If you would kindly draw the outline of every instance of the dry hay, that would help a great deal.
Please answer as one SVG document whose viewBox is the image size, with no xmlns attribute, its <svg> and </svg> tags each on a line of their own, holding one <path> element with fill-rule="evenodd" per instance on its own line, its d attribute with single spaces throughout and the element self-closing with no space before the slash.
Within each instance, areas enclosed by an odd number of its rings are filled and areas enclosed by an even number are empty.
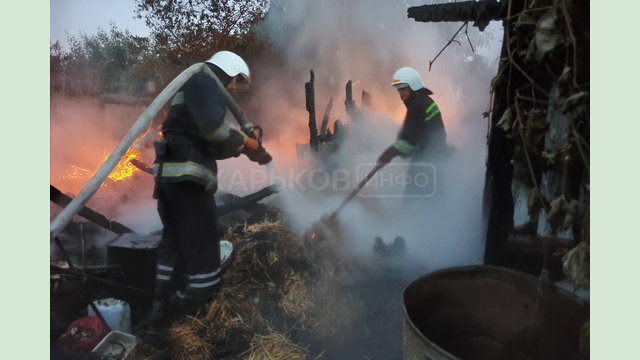
<svg viewBox="0 0 640 360">
<path fill-rule="evenodd" d="M 283 284 L 291 268 L 300 269 L 310 267 L 301 246 L 302 242 L 301 238 L 283 225 L 280 221 L 266 222 L 249 225 L 237 226 L 228 230 L 224 237 L 233 243 L 235 255 L 232 263 L 223 276 L 224 286 L 244 285 L 254 288 L 263 288 L 267 286 L 267 290 L 273 291 L 276 284 Z"/>
<path fill-rule="evenodd" d="M 311 297 L 308 301 L 312 305 L 305 317 L 312 320 L 310 323 L 312 332 L 316 335 L 321 337 L 332 336 L 341 330 L 348 328 L 352 325 L 355 318 L 360 314 L 362 306 L 360 302 L 355 299 L 351 296 L 351 291 L 342 286 L 338 282 L 325 278 L 313 283 L 310 291 Z"/>
<path fill-rule="evenodd" d="M 201 321 L 193 317 L 187 316 L 181 321 L 173 325 L 168 331 L 167 337 L 172 346 L 171 347 L 172 359 L 183 360 L 206 360 L 211 357 L 212 345 L 209 334 L 210 333 L 208 325 Z"/>
<path fill-rule="evenodd" d="M 276 332 L 273 332 L 268 335 L 257 335 L 252 338 L 250 346 L 251 346 L 250 353 L 243 359 L 248 360 L 305 360 L 307 355 L 307 350 L 297 345 L 284 335 Z"/>
<path fill-rule="evenodd" d="M 298 273 L 291 273 L 287 280 L 279 305 L 281 306 L 287 315 L 297 320 L 302 329 L 306 329 L 309 327 L 314 327 L 316 324 L 316 316 L 313 311 L 314 307 L 314 299 L 310 288 L 307 284 L 308 280 L 303 279 Z"/>
<path fill-rule="evenodd" d="M 343 288 L 335 275 L 340 271 L 334 266 L 327 265 L 320 272 L 318 278 L 314 281 L 306 277 L 302 277 L 295 273 L 291 274 L 286 284 L 279 304 L 289 317 L 295 318 L 298 324 L 302 329 L 311 331 L 318 336 L 329 336 L 333 335 L 343 328 L 349 327 L 362 308 L 361 303 L 352 298 L 347 290 Z"/>
<path fill-rule="evenodd" d="M 255 322 L 247 312 L 248 305 L 246 298 L 243 294 L 245 290 L 240 287 L 236 286 L 223 288 L 208 306 L 208 310 L 202 321 L 207 323 L 214 340 L 221 341 L 234 337 L 238 340 L 237 338 L 248 337 L 242 335 L 251 331 Z"/>
<path fill-rule="evenodd" d="M 350 268 L 325 251 L 312 251 L 318 247 L 310 247 L 297 235 L 278 221 L 267 221 L 252 225 L 240 224 L 229 228 L 224 237 L 234 244 L 234 254 L 230 264 L 222 276 L 222 289 L 208 305 L 208 310 L 201 318 L 185 317 L 169 329 L 167 340 L 171 345 L 173 359 L 210 359 L 221 353 L 247 355 L 246 359 L 304 359 L 306 351 L 278 332 L 287 333 L 293 327 L 307 331 L 318 336 L 328 336 L 351 324 L 359 306 L 345 291 L 342 279 L 352 276 Z"/>
</svg>

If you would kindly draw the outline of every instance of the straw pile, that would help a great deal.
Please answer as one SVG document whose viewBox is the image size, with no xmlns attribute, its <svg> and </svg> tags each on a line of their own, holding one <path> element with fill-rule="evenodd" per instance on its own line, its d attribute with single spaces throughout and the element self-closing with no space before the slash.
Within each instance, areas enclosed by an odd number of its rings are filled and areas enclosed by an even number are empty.
<svg viewBox="0 0 640 360">
<path fill-rule="evenodd" d="M 172 326 L 168 332 L 168 339 L 172 344 L 172 359 L 183 360 L 205 360 L 210 359 L 211 355 L 212 347 L 211 341 L 209 335 L 209 326 L 203 322 L 193 317 L 188 317 Z"/>
<path fill-rule="evenodd" d="M 282 334 L 275 332 L 268 335 L 257 335 L 251 340 L 250 347 L 251 345 L 250 353 L 243 359 L 248 360 L 304 360 L 307 355 L 306 349 L 294 344 L 289 338 Z"/>
<path fill-rule="evenodd" d="M 319 251 L 278 221 L 266 221 L 252 225 L 238 224 L 229 228 L 224 237 L 235 245 L 230 266 L 223 273 L 221 290 L 209 305 L 207 312 L 196 317 L 184 317 L 169 327 L 167 339 L 170 345 L 171 359 L 221 359 L 242 358 L 251 360 L 266 359 L 304 359 L 308 351 L 293 341 L 301 330 L 307 333 L 306 337 L 334 335 L 339 329 L 349 326 L 355 314 L 359 313 L 360 304 L 353 300 L 341 282 L 350 269 L 328 254 L 326 247 Z"/>
</svg>

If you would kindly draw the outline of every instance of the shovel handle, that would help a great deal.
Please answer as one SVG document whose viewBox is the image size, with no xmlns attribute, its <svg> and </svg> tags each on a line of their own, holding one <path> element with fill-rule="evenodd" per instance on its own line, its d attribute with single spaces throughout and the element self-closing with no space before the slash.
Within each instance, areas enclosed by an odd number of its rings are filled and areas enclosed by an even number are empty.
<svg viewBox="0 0 640 360">
<path fill-rule="evenodd" d="M 329 218 L 337 216 L 337 215 L 346 205 L 348 203 L 355 197 L 366 184 L 380 169 L 386 165 L 385 163 L 378 162 L 374 168 L 368 173 L 366 177 L 361 180 L 357 187 L 349 194 L 337 209 L 332 212 L 329 216 Z"/>
</svg>

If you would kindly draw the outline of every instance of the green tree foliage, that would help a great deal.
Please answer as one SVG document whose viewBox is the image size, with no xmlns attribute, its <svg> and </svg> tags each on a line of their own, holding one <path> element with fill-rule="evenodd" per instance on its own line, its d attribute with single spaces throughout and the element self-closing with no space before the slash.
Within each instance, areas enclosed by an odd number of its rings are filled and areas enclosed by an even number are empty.
<svg viewBox="0 0 640 360">
<path fill-rule="evenodd" d="M 107 92 L 127 93 L 131 94 L 144 92 L 148 81 L 154 78 L 155 65 L 156 61 L 147 38 L 132 35 L 126 30 L 121 30 L 112 24 L 108 32 L 100 28 L 96 35 L 81 34 L 67 37 L 69 48 L 65 49 L 57 42 L 51 46 L 50 53 L 52 91 L 61 91 L 67 94 L 80 95 L 94 95 Z"/>
<path fill-rule="evenodd" d="M 136 15 L 143 19 L 152 32 L 151 36 L 160 55 L 172 64 L 183 66 L 191 62 L 205 60 L 218 50 L 230 50 L 246 55 L 254 50 L 257 41 L 251 29 L 256 24 L 263 18 L 270 0 L 136 0 L 137 4 Z"/>
<path fill-rule="evenodd" d="M 189 64 L 207 59 L 215 52 L 224 49 L 237 52 L 247 59 L 261 57 L 267 45 L 257 39 L 252 30 L 262 19 L 269 5 L 269 0 L 137 0 L 136 16 L 144 19 L 151 32 L 149 38 L 134 36 L 126 30 L 119 29 L 114 25 L 107 31 L 100 29 L 96 35 L 78 34 L 67 38 L 68 48 L 64 48 L 57 42 L 50 47 L 51 75 L 51 93 L 59 91 L 69 95 L 97 95 L 103 93 L 117 93 L 143 96 L 148 91 L 147 85 L 151 80 L 156 84 L 155 91 L 161 89 Z"/>
</svg>

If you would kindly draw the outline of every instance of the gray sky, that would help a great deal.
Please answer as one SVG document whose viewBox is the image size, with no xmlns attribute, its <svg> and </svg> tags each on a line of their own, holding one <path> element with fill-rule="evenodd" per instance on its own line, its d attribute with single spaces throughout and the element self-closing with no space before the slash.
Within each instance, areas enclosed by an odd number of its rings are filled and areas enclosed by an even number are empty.
<svg viewBox="0 0 640 360">
<path fill-rule="evenodd" d="M 53 43 L 58 39 L 63 45 L 66 45 L 66 33 L 72 35 L 76 35 L 81 32 L 89 34 L 95 34 L 99 27 L 107 31 L 110 27 L 110 22 L 113 22 L 119 29 L 127 29 L 133 34 L 142 36 L 146 36 L 150 33 L 143 20 L 134 18 L 135 0 L 130 0 L 50 0 L 50 42 Z"/>
</svg>

